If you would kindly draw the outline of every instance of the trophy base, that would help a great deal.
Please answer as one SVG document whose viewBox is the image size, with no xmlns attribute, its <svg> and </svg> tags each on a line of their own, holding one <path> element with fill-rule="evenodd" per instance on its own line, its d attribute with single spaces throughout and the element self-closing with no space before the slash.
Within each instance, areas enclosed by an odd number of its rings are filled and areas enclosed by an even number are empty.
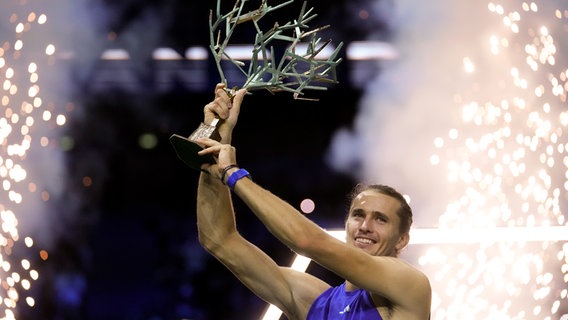
<svg viewBox="0 0 568 320">
<path fill-rule="evenodd" d="M 174 134 L 169 139 L 174 148 L 177 155 L 182 161 L 190 167 L 196 170 L 201 170 L 202 164 L 207 163 L 215 163 L 214 159 L 212 155 L 203 155 L 205 156 L 197 155 L 199 151 L 203 150 L 203 147 L 196 143 L 182 136 Z"/>
</svg>

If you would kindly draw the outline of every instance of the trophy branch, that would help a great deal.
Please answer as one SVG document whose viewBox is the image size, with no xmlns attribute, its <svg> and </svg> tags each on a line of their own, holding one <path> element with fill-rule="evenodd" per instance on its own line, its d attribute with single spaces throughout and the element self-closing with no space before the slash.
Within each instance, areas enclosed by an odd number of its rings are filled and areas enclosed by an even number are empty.
<svg viewBox="0 0 568 320">
<path fill-rule="evenodd" d="M 248 0 L 237 0 L 229 12 L 222 13 L 221 0 L 217 0 L 215 13 L 211 10 L 209 16 L 210 48 L 222 83 L 227 85 L 229 97 L 240 88 L 245 88 L 248 92 L 263 89 L 272 93 L 287 92 L 292 94 L 294 99 L 315 100 L 305 97 L 304 90 L 327 90 L 327 86 L 337 83 L 336 67 L 343 60 L 337 56 L 343 45 L 342 41 L 324 59 L 322 52 L 332 43 L 331 39 L 323 41 L 318 36 L 318 32 L 329 27 L 328 25 L 312 29 L 307 24 L 318 16 L 313 9 L 305 10 L 308 3 L 304 2 L 297 18 L 282 24 L 274 21 L 271 28 L 265 31 L 261 28 L 260 21 L 271 13 L 294 2 L 290 0 L 274 6 L 267 5 L 268 0 L 263 0 L 257 9 L 250 11 L 244 10 Z M 210 124 L 202 123 L 188 138 L 175 134 L 169 138 L 179 158 L 193 169 L 199 170 L 203 163 L 215 161 L 210 157 L 201 157 L 196 153 L 202 149 L 195 141 L 203 137 L 221 140 L 216 127 L 221 119 L 216 119 Z M 227 51 L 236 29 L 246 23 L 252 24 L 256 33 L 250 54 L 248 64 L 232 57 Z M 237 85 L 230 83 L 226 76 L 222 61 L 229 61 L 244 77 L 244 82 Z M 285 51 L 277 57 L 275 50 L 276 44 Z"/>
</svg>

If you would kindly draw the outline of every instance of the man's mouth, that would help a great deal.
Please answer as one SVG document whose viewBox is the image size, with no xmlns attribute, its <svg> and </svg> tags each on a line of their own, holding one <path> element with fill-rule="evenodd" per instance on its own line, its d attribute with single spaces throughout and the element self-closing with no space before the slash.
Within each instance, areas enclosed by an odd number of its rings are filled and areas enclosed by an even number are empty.
<svg viewBox="0 0 568 320">
<path fill-rule="evenodd" d="M 371 245 L 377 242 L 375 241 L 367 238 L 357 237 L 355 239 L 355 243 L 365 245 Z"/>
</svg>

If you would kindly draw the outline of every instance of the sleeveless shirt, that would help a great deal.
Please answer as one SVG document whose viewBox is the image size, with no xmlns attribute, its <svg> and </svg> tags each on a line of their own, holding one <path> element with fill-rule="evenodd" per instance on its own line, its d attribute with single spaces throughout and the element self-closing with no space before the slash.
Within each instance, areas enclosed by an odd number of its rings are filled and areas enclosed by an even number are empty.
<svg viewBox="0 0 568 320">
<path fill-rule="evenodd" d="M 314 302 L 309 309 L 306 320 L 383 320 L 378 312 L 368 292 L 362 289 L 358 289 L 353 291 L 345 291 L 345 282 L 342 285 L 330 288 L 322 293 Z"/>
</svg>

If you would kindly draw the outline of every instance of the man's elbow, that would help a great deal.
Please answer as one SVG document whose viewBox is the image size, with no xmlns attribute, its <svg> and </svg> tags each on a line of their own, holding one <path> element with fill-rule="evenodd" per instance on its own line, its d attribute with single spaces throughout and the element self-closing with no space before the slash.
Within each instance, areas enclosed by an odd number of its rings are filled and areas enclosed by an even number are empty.
<svg viewBox="0 0 568 320">
<path fill-rule="evenodd" d="M 219 256 L 231 246 L 232 241 L 234 233 L 220 233 L 216 232 L 212 233 L 198 232 L 198 238 L 199 244 L 209 253 L 215 256 Z"/>
<path fill-rule="evenodd" d="M 213 254 L 219 249 L 220 245 L 220 241 L 216 241 L 215 238 L 205 233 L 199 232 L 198 235 L 198 239 L 199 243 L 203 249 L 205 249 L 208 253 Z"/>
</svg>

